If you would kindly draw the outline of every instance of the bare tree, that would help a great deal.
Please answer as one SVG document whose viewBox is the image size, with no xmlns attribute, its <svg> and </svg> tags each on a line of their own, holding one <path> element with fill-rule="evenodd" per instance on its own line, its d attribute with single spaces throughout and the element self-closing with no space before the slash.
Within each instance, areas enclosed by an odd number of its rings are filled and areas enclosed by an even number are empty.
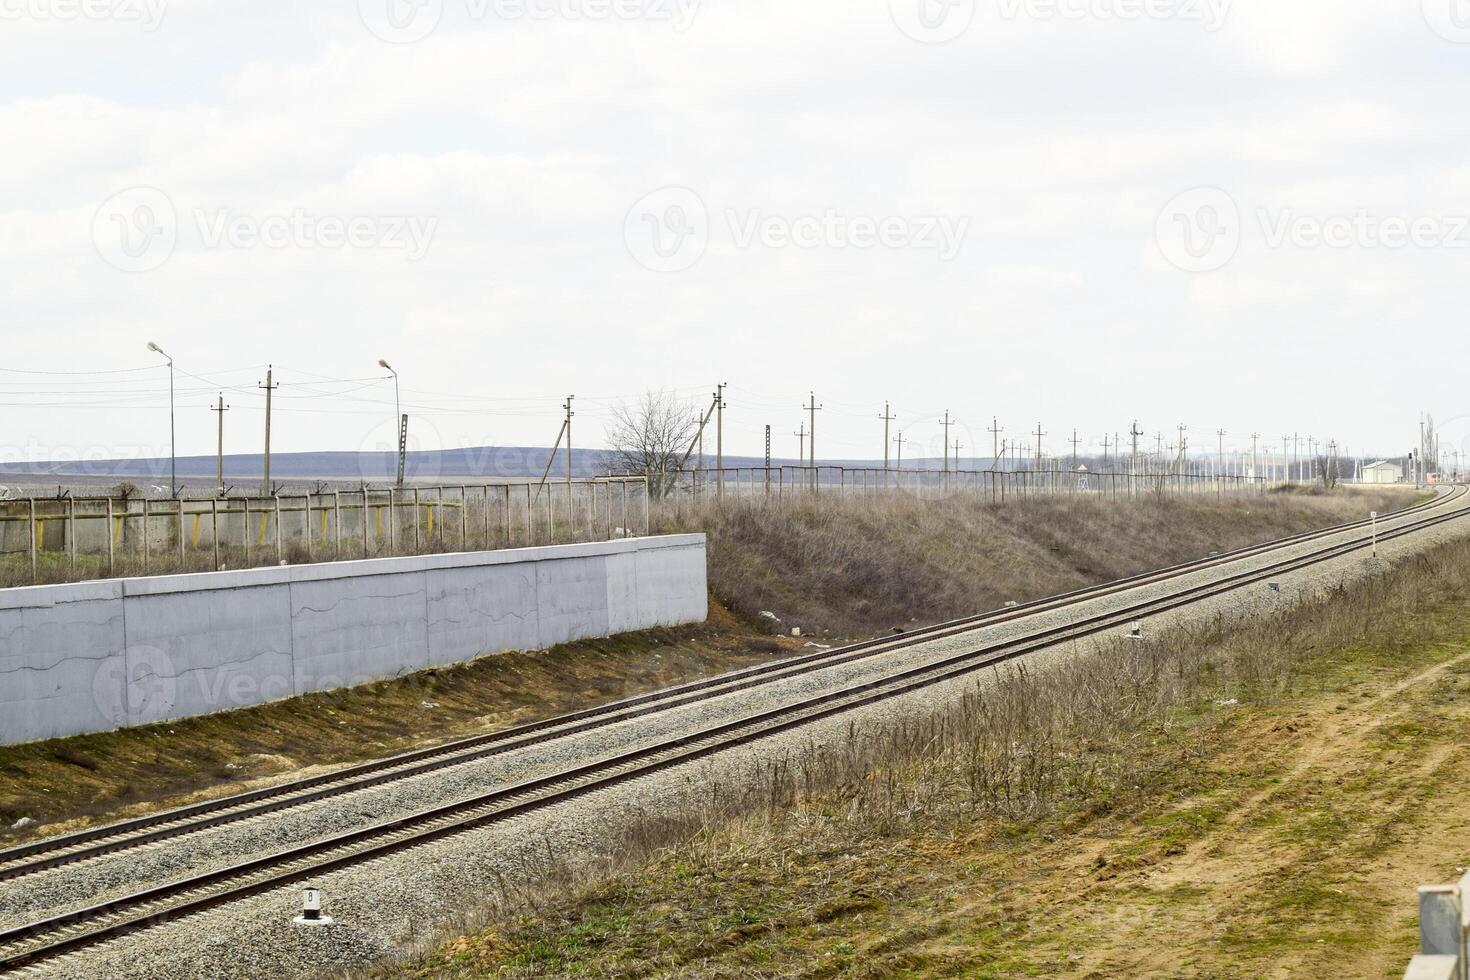
<svg viewBox="0 0 1470 980">
<path fill-rule="evenodd" d="M 668 390 L 647 391 L 633 403 L 624 402 L 615 407 L 606 434 L 613 470 L 624 475 L 640 475 L 647 478 L 651 497 L 660 498 L 671 492 L 677 481 L 679 465 L 698 430 L 699 418 L 693 407 Z"/>
<path fill-rule="evenodd" d="M 1329 455 L 1319 455 L 1316 460 L 1316 468 L 1324 488 L 1329 490 L 1336 489 L 1340 481 L 1340 473 L 1338 460 L 1335 454 Z"/>
</svg>

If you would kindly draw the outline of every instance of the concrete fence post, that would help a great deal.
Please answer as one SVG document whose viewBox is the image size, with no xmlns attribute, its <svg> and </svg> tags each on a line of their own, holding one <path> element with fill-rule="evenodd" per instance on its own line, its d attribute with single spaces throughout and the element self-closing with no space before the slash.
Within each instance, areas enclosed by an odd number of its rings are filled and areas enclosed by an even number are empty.
<svg viewBox="0 0 1470 980">
<path fill-rule="evenodd" d="M 311 503 L 312 497 L 309 491 L 304 497 L 304 520 L 303 533 L 306 558 L 308 563 L 313 561 L 313 527 Z"/>
<path fill-rule="evenodd" d="M 490 527 L 490 483 L 485 483 L 484 489 L 485 493 L 485 551 L 489 551 L 495 546 L 491 544 Z"/>
<path fill-rule="evenodd" d="M 68 494 L 68 518 L 67 522 L 68 540 L 68 556 L 70 577 L 74 580 L 76 575 L 77 540 L 76 535 L 76 506 L 75 497 Z"/>
<path fill-rule="evenodd" d="M 416 554 L 421 551 L 420 527 L 422 515 L 421 497 L 419 488 L 413 488 L 413 512 L 412 516 L 413 530 L 413 547 Z"/>
<path fill-rule="evenodd" d="M 526 531 L 526 543 L 528 547 L 532 544 L 534 540 L 533 519 L 533 501 L 531 484 L 525 485 L 526 493 L 525 521 Z"/>
<path fill-rule="evenodd" d="M 369 557 L 369 497 L 368 492 L 365 487 L 362 492 L 362 510 L 361 512 L 362 524 L 363 558 Z"/>
<path fill-rule="evenodd" d="M 218 498 L 211 498 L 211 522 L 213 553 L 213 566 L 215 571 L 220 571 L 221 559 L 219 528 Z"/>
<path fill-rule="evenodd" d="M 503 486 L 503 512 L 505 532 L 505 544 L 508 548 L 511 543 L 512 533 L 511 488 L 509 484 Z M 487 522 L 488 520 L 488 485 L 487 487 Z"/>
<path fill-rule="evenodd" d="M 184 516 L 184 499 L 179 497 L 178 502 L 177 524 L 178 540 L 178 550 L 181 572 L 186 562 Z"/>
<path fill-rule="evenodd" d="M 28 498 L 28 510 L 29 554 L 32 584 L 38 584 L 38 532 L 35 498 Z"/>
<path fill-rule="evenodd" d="M 250 500 L 245 496 L 242 500 L 243 505 L 242 516 L 242 533 L 244 556 L 244 563 L 247 568 L 251 565 L 251 545 Z"/>
<path fill-rule="evenodd" d="M 395 490 L 391 487 L 388 491 L 389 499 L 388 511 L 389 519 L 388 523 L 389 527 L 389 555 L 396 555 L 396 519 Z"/>
<path fill-rule="evenodd" d="M 1461 980 L 1460 963 L 1459 958 L 1451 956 L 1418 954 L 1414 956 L 1404 976 L 1404 980 Z"/>
<path fill-rule="evenodd" d="M 282 517 L 281 500 L 279 494 L 273 496 L 276 533 L 276 559 L 279 565 L 284 559 L 284 551 Z"/>
<path fill-rule="evenodd" d="M 109 577 L 115 577 L 115 550 L 116 532 L 113 500 L 109 497 L 106 502 L 107 538 L 108 546 L 107 553 Z"/>
<path fill-rule="evenodd" d="M 343 537 L 342 532 L 342 519 L 341 496 L 340 491 L 334 491 L 333 498 L 334 522 L 334 544 L 335 556 L 339 561 L 342 556 Z"/>
<path fill-rule="evenodd" d="M 1427 956 L 1454 957 L 1461 962 L 1453 975 L 1459 980 L 1465 980 L 1464 947 L 1465 928 L 1460 885 L 1421 886 L 1418 890 L 1420 919 L 1420 953 Z"/>
<path fill-rule="evenodd" d="M 141 540 L 143 555 L 143 569 L 145 576 L 149 570 L 150 560 L 150 540 L 149 518 L 150 502 L 148 498 L 144 497 L 142 503 L 142 531 Z"/>
<path fill-rule="evenodd" d="M 467 513 L 468 503 L 466 486 L 460 486 L 460 551 L 470 551 L 467 536 Z"/>
</svg>

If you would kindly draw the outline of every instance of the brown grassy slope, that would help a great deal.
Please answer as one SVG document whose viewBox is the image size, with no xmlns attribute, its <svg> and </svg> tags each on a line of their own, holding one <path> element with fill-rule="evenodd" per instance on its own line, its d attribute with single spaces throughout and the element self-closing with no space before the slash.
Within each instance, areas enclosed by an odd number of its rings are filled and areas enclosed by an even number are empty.
<svg viewBox="0 0 1470 980">
<path fill-rule="evenodd" d="M 996 608 L 1008 601 L 1037 598 L 1293 534 L 1407 506 L 1420 499 L 1407 492 L 1361 490 L 1328 495 L 1276 494 L 1251 501 L 1207 497 L 1119 500 L 1067 497 L 1036 497 L 995 504 L 965 496 L 918 502 L 906 496 L 814 502 L 802 499 L 777 508 L 740 500 L 664 515 L 656 520 L 660 531 L 701 530 L 709 533 L 711 591 L 738 615 L 754 621 L 762 610 L 775 613 L 785 625 L 849 636 L 879 632 L 915 621 L 934 622 Z"/>
</svg>

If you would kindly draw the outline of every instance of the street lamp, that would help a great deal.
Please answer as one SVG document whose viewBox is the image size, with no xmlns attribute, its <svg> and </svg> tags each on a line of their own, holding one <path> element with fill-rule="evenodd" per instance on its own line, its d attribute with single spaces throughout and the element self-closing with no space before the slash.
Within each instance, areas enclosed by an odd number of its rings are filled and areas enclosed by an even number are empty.
<svg viewBox="0 0 1470 980">
<path fill-rule="evenodd" d="M 168 362 L 170 382 L 170 428 L 171 450 L 171 478 L 170 485 L 171 497 L 178 498 L 178 487 L 176 473 L 176 439 L 174 389 L 174 363 L 172 357 L 155 343 L 150 341 L 147 345 L 148 350 L 164 357 Z"/>
<path fill-rule="evenodd" d="M 404 482 L 405 474 L 405 445 L 398 375 L 395 369 L 384 359 L 380 359 L 379 366 L 387 370 L 392 374 L 395 384 L 395 428 L 398 440 L 398 453 L 397 486 L 401 488 Z"/>
</svg>

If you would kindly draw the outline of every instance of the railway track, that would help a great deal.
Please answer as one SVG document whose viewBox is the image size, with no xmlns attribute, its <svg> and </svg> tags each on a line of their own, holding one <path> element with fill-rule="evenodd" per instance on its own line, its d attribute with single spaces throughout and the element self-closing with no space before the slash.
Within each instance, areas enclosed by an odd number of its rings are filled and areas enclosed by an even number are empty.
<svg viewBox="0 0 1470 980">
<path fill-rule="evenodd" d="M 302 879 L 511 818 L 872 703 L 889 699 L 1053 646 L 1102 633 L 1251 584 L 1369 548 L 1367 534 L 1309 551 L 1011 639 L 997 641 L 857 684 L 456 802 L 271 854 L 0 932 L 0 971 L 31 966 L 157 923 L 298 882 Z M 898 639 L 882 639 L 761 666 L 520 727 L 280 787 L 0 852 L 0 873 L 12 877 L 267 812 L 502 751 L 507 751 L 681 704 L 768 683 L 836 663 L 849 662 L 1103 596 L 1107 596 L 1365 528 L 1369 522 L 1355 522 L 1012 608 L 919 630 Z M 1431 502 L 1386 518 L 1377 539 L 1386 541 L 1466 516 L 1470 512 L 1449 506 L 1470 491 L 1460 486 Z"/>
<path fill-rule="evenodd" d="M 921 628 L 906 633 L 784 659 L 544 719 L 340 769 L 333 772 L 93 828 L 0 851 L 0 882 L 337 796 L 482 759 L 665 710 L 780 681 L 842 663 L 851 663 L 981 628 L 1003 624 L 1079 602 L 1115 594 L 1263 554 L 1367 527 L 1371 521 L 1358 521 L 1318 530 L 999 610 Z M 1387 522 L 1411 518 L 1455 501 L 1461 489 L 1383 519 Z"/>
</svg>

